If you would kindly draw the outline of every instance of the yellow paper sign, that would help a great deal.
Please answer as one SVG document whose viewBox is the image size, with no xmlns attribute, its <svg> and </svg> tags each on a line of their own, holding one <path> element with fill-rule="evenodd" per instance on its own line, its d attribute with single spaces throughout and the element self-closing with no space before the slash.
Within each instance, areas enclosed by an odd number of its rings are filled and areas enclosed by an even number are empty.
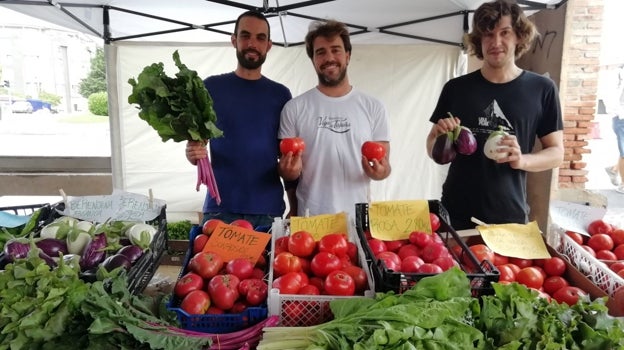
<svg viewBox="0 0 624 350">
<path fill-rule="evenodd" d="M 331 233 L 341 232 L 348 235 L 347 216 L 346 212 L 343 212 L 335 214 L 326 214 L 307 217 L 290 217 L 290 232 L 292 233 L 300 231 L 308 231 L 317 241 L 324 236 Z"/>
<path fill-rule="evenodd" d="M 219 223 L 215 228 L 205 245 L 202 251 L 209 251 L 219 254 L 225 262 L 238 258 L 246 258 L 255 263 L 263 252 L 271 238 L 270 234 L 259 232 L 241 227 L 223 223 Z"/>
<path fill-rule="evenodd" d="M 374 202 L 369 205 L 369 226 L 372 237 L 383 240 L 394 240 L 407 239 L 412 231 L 421 231 L 431 233 L 431 225 L 429 213 L 429 206 L 427 200 L 406 200 L 404 201 L 394 201 Z"/>
<path fill-rule="evenodd" d="M 505 256 L 526 259 L 543 259 L 551 257 L 548 251 L 536 221 L 526 224 L 504 224 L 481 226 L 477 226 L 477 229 L 480 233 L 485 243 L 495 252 Z"/>
</svg>

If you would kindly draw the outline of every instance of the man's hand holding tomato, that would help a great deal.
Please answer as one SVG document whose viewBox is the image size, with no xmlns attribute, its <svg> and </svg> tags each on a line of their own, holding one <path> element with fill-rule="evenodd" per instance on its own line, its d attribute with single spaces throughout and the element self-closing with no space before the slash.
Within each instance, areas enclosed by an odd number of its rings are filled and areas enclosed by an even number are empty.
<svg viewBox="0 0 624 350">
<path fill-rule="evenodd" d="M 369 159 L 363 154 L 361 158 L 362 167 L 366 175 L 370 178 L 374 180 L 382 180 L 388 177 L 391 171 L 391 167 L 389 161 L 389 142 L 383 141 L 375 141 L 382 145 L 385 149 L 385 155 L 380 159 Z"/>
<path fill-rule="evenodd" d="M 283 139 L 280 143 L 280 153 L 281 153 L 279 165 L 279 173 L 282 178 L 287 181 L 293 181 L 298 179 L 302 170 L 302 156 L 305 146 L 303 139 L 296 137 L 290 138 Z"/>
</svg>

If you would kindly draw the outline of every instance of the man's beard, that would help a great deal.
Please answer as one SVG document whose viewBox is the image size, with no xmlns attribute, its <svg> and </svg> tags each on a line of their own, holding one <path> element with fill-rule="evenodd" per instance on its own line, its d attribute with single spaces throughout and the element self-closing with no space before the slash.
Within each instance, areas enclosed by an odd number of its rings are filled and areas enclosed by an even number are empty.
<svg viewBox="0 0 624 350">
<path fill-rule="evenodd" d="M 237 50 L 237 59 L 239 64 L 243 67 L 247 69 L 256 69 L 260 68 L 265 61 L 266 57 L 266 56 L 259 53 L 258 51 L 249 49 L 250 50 L 246 50 L 242 51 Z M 253 52 L 257 54 L 259 59 L 255 60 L 249 60 L 244 56 L 248 52 Z"/>
<path fill-rule="evenodd" d="M 347 71 L 346 68 L 341 67 L 340 70 L 338 77 L 334 79 L 330 78 L 322 73 L 321 72 L 317 72 L 319 83 L 321 85 L 329 87 L 333 87 L 337 86 L 345 79 Z"/>
</svg>

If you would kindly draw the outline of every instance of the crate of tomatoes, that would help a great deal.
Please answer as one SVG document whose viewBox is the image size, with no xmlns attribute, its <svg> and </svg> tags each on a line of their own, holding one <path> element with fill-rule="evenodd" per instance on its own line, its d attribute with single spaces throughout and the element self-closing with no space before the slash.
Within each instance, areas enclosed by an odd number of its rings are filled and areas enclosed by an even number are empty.
<svg viewBox="0 0 624 350">
<path fill-rule="evenodd" d="M 220 334 L 238 331 L 257 324 L 267 318 L 268 311 L 266 302 L 268 290 L 266 278 L 267 264 L 267 253 L 263 254 L 254 264 L 247 258 L 236 258 L 226 262 L 217 253 L 202 251 L 214 226 L 210 225 L 217 222 L 208 220 L 204 226 L 193 225 L 189 235 L 189 245 L 180 274 L 174 286 L 173 295 L 167 305 L 168 309 L 175 312 L 181 328 L 189 330 L 207 333 Z"/>
<path fill-rule="evenodd" d="M 375 293 L 371 276 L 362 247 L 354 231 L 330 233 L 317 240 L 309 233 L 305 231 L 291 232 L 289 220 L 275 219 L 272 229 L 271 251 L 269 263 L 269 276 L 270 288 L 268 298 L 269 315 L 279 315 L 281 326 L 310 326 L 326 322 L 334 318 L 329 305 L 332 300 L 357 296 L 374 297 Z"/>
<path fill-rule="evenodd" d="M 490 260 L 479 260 L 472 251 L 451 226 L 448 213 L 439 201 L 429 199 L 428 203 L 433 234 L 419 231 L 411 232 L 408 239 L 388 241 L 381 240 L 374 238 L 370 235 L 369 227 L 368 203 L 356 203 L 356 230 L 367 258 L 370 262 L 370 268 L 377 292 L 393 291 L 399 293 L 406 291 L 424 277 L 431 276 L 444 271 L 454 266 L 458 266 L 465 271 L 470 281 L 473 296 L 493 294 L 492 282 L 497 282 L 499 278 L 499 272 Z"/>
</svg>

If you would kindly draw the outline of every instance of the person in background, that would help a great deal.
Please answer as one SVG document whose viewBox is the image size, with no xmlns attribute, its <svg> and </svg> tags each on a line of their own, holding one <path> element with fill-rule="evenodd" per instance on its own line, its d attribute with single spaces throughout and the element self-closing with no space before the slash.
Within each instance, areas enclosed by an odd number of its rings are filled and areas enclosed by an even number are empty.
<svg viewBox="0 0 624 350">
<path fill-rule="evenodd" d="M 383 180 L 391 174 L 391 167 L 389 162 L 390 140 L 388 116 L 385 107 L 379 100 L 356 89 L 350 84 L 347 72 L 352 50 L 348 28 L 342 23 L 331 20 L 325 22 L 314 22 L 305 39 L 306 51 L 318 76 L 317 86 L 287 102 L 282 111 L 279 138 L 302 137 L 306 145 L 304 153 L 282 155 L 279 165 L 280 173 L 285 180 L 298 182 L 296 189 L 297 211 L 299 216 L 309 215 L 332 214 L 343 212 L 354 215 L 356 203 L 369 201 L 370 180 Z M 368 160 L 361 154 L 361 146 L 366 141 L 378 141 L 384 146 L 386 155 L 381 160 Z"/>
<path fill-rule="evenodd" d="M 459 230 L 474 228 L 473 217 L 489 224 L 512 223 L 527 223 L 529 208 L 527 201 L 526 184 L 527 172 L 539 172 L 557 167 L 562 163 L 564 154 L 561 109 L 556 86 L 549 78 L 521 69 L 514 62 L 530 48 L 537 33 L 534 24 L 527 19 L 522 10 L 515 2 L 498 0 L 482 4 L 474 13 L 472 30 L 467 39 L 471 53 L 482 61 L 481 68 L 471 73 L 452 79 L 445 84 L 430 120 L 433 124 L 426 141 L 426 148 L 430 157 L 437 137 L 461 125 L 471 129 L 478 143 L 477 151 L 471 155 L 457 155 L 450 165 L 443 187 L 441 201 L 449 213 L 452 227 Z M 497 150 L 503 154 L 497 161 L 487 158 L 482 150 L 490 133 L 501 128 L 509 134 L 498 141 Z M 541 150 L 533 152 L 536 135 L 542 144 Z"/>
<path fill-rule="evenodd" d="M 618 114 L 612 118 L 612 129 L 615 134 L 618 147 L 619 155 L 618 159 L 615 165 L 608 167 L 605 169 L 609 176 L 612 184 L 616 187 L 616 191 L 620 193 L 624 193 L 624 185 L 621 181 L 624 177 L 624 119 L 621 119 Z"/>
<path fill-rule="evenodd" d="M 237 219 L 244 219 L 250 222 L 254 227 L 271 225 L 275 217 L 281 217 L 285 214 L 284 189 L 278 171 L 279 144 L 278 133 L 281 110 L 285 103 L 292 98 L 290 90 L 285 86 L 262 75 L 261 70 L 267 54 L 272 46 L 269 23 L 263 14 L 253 11 L 246 11 L 237 18 L 234 32 L 231 37 L 231 42 L 236 51 L 238 64 L 234 72 L 211 76 L 203 81 L 213 100 L 217 121 L 216 125 L 224 132 L 223 137 L 210 140 L 210 157 L 222 202 L 219 206 L 208 193 L 203 208 L 204 222 L 213 217 L 229 223 Z M 190 141 L 186 147 L 186 156 L 191 164 L 196 165 L 198 159 L 207 157 L 208 153 L 205 143 Z"/>
</svg>

